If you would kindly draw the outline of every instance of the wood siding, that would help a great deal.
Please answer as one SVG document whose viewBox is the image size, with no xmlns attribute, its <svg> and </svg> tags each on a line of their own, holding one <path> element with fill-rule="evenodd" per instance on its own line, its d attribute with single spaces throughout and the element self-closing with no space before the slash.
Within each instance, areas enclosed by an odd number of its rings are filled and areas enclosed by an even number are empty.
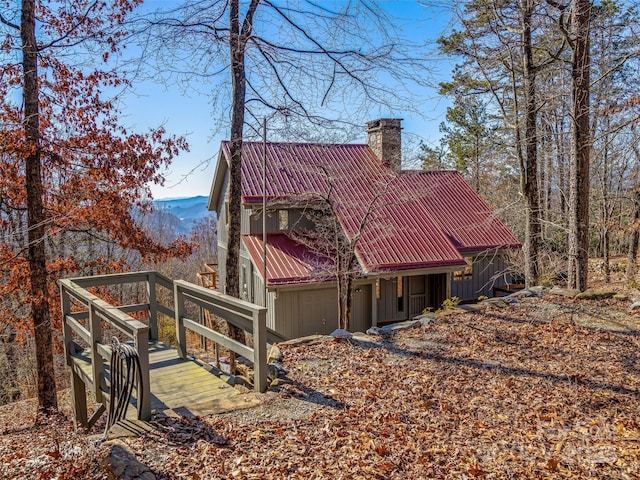
<svg viewBox="0 0 640 480">
<path fill-rule="evenodd" d="M 311 290 L 280 291 L 275 302 L 275 330 L 289 338 L 293 338 L 315 334 L 330 334 L 338 327 L 337 293 L 335 288 L 320 288 Z"/>
<path fill-rule="evenodd" d="M 268 233 L 275 233 L 285 231 L 292 231 L 310 230 L 315 228 L 314 223 L 306 217 L 303 209 L 295 209 L 285 209 L 288 213 L 288 225 L 286 229 L 280 229 L 278 210 L 267 210 L 267 215 L 266 228 Z M 251 212 L 249 219 L 250 225 L 249 232 L 242 233 L 262 234 L 262 210 Z"/>
<path fill-rule="evenodd" d="M 483 295 L 489 297 L 493 297 L 493 287 L 506 285 L 507 283 L 511 283 L 511 275 L 508 271 L 507 265 L 501 255 L 493 251 L 474 255 L 472 279 L 452 280 L 451 285 L 451 296 L 456 296 L 462 301 L 474 300 Z"/>
</svg>

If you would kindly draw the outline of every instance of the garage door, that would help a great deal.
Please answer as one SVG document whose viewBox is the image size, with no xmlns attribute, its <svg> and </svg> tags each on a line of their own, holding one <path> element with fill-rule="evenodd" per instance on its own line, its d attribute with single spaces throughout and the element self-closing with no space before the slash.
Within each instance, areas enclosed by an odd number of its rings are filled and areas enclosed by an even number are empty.
<svg viewBox="0 0 640 480">
<path fill-rule="evenodd" d="M 316 334 L 329 334 L 338 328 L 338 319 L 337 296 L 336 289 L 331 288 L 327 289 L 299 292 L 299 328 L 300 336 Z"/>
</svg>

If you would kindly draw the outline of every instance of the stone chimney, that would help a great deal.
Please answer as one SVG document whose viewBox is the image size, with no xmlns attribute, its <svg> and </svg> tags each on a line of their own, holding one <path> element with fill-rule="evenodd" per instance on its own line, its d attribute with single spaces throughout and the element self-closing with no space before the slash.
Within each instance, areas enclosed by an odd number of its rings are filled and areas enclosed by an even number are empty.
<svg viewBox="0 0 640 480">
<path fill-rule="evenodd" d="M 396 172 L 401 170 L 401 119 L 383 118 L 367 122 L 368 144 L 379 158 L 383 165 Z"/>
</svg>

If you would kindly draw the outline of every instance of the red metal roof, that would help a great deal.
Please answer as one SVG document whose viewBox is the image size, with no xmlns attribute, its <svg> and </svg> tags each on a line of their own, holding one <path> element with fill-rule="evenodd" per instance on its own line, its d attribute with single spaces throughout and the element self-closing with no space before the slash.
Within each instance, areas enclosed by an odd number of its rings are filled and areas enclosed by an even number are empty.
<svg viewBox="0 0 640 480">
<path fill-rule="evenodd" d="M 296 283 L 305 283 L 332 280 L 330 272 L 331 263 L 328 259 L 324 258 L 285 234 L 279 233 L 267 235 L 267 286 L 273 286 Z M 242 239 L 253 262 L 262 277 L 263 274 L 263 246 L 262 235 L 242 235 Z"/>
<path fill-rule="evenodd" d="M 357 240 L 356 253 L 365 272 L 386 271 L 464 265 L 461 253 L 489 248 L 519 246 L 517 240 L 486 205 L 457 172 L 407 172 L 398 176 L 383 166 L 368 145 L 350 144 L 267 143 L 267 201 L 303 204 L 327 198 L 348 238 Z M 267 273 L 270 284 L 296 279 L 309 279 L 316 274 L 314 265 L 319 259 L 311 259 L 305 248 L 283 235 L 277 236 L 269 235 L 268 244 L 274 263 L 268 262 L 281 270 Z M 243 202 L 249 204 L 262 202 L 262 166 L 263 144 L 256 142 L 243 142 L 242 190 Z M 254 236 L 243 236 L 257 267 L 262 264 L 261 241 Z M 222 142 L 222 152 L 229 158 L 228 142 Z"/>
<path fill-rule="evenodd" d="M 419 193 L 422 202 L 438 224 L 461 253 L 499 248 L 519 248 L 521 244 L 508 228 L 494 215 L 491 209 L 471 187 L 457 171 L 404 171 L 402 177 L 407 189 Z"/>
</svg>

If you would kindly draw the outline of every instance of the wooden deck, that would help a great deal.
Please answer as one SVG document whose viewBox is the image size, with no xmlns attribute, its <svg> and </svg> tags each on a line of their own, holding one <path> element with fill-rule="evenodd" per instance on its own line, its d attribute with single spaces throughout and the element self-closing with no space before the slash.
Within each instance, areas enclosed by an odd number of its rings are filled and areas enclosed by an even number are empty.
<svg viewBox="0 0 640 480">
<path fill-rule="evenodd" d="M 184 361 L 179 358 L 177 351 L 160 342 L 149 342 L 149 364 L 151 399 L 151 408 L 153 412 L 173 413 L 185 416 L 201 416 L 255 406 L 260 403 L 253 393 L 241 393 L 225 381 L 225 377 L 216 375 L 212 367 L 190 357 Z M 86 379 L 91 379 L 92 366 L 88 350 L 73 356 L 73 363 L 79 374 Z M 129 408 L 127 418 L 132 419 L 136 417 L 136 408 Z M 108 381 L 109 373 L 108 366 L 105 371 Z M 133 397 L 132 402 L 135 407 L 136 401 Z"/>
</svg>

